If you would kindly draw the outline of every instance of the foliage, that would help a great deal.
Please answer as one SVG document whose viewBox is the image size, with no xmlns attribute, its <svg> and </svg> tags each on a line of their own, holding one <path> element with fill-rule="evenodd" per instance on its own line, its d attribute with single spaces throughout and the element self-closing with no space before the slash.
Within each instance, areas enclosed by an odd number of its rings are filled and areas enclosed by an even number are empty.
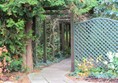
<svg viewBox="0 0 118 83">
<path fill-rule="evenodd" d="M 75 65 L 77 66 L 76 67 L 75 72 L 69 75 L 75 76 L 86 77 L 87 77 L 92 73 L 90 72 L 92 68 L 93 70 L 94 66 L 93 61 L 92 59 L 83 58 L 83 60 L 79 63 L 77 60 Z"/>
<path fill-rule="evenodd" d="M 52 6 L 63 6 L 61 5 L 65 6 L 65 0 L 48 0 L 48 4 L 50 4 Z"/>
<path fill-rule="evenodd" d="M 108 72 L 113 75 L 113 76 L 118 77 L 118 53 L 116 53 L 108 52 L 107 55 L 109 59 L 109 61 L 104 61 L 104 63 L 107 67 Z"/>
<path fill-rule="evenodd" d="M 92 76 L 99 78 L 114 78 L 118 77 L 118 54 L 116 53 L 109 52 L 108 51 L 107 56 L 109 60 L 110 61 L 103 61 L 103 63 L 104 63 L 106 67 L 101 67 L 103 68 L 99 67 L 92 69 L 91 73 L 91 77 Z M 97 69 L 97 70 L 96 71 L 96 69 Z"/>
<path fill-rule="evenodd" d="M 74 14 L 79 15 L 80 15 L 88 12 L 96 6 L 97 6 L 98 2 L 98 0 L 47 0 L 41 3 L 45 6 L 56 6 L 59 8 L 57 9 L 70 8 L 68 9 L 74 12 Z"/>
<path fill-rule="evenodd" d="M 27 39 L 32 38 L 33 40 L 32 31 L 30 31 L 27 33 L 26 34 L 25 28 L 26 22 L 30 20 L 32 20 L 33 16 L 37 16 L 36 15 L 41 17 L 43 16 L 39 13 L 42 13 L 44 11 L 42 7 L 41 6 L 40 2 L 39 2 L 36 0 L 19 0 L 21 1 L 17 0 L 2 0 L 0 3 L 0 18 L 1 16 L 0 21 L 0 46 L 5 46 L 3 45 L 7 46 L 7 48 L 9 52 L 9 54 L 8 52 L 10 58 L 12 58 L 12 61 L 10 67 L 9 67 L 12 72 L 12 70 L 15 71 L 19 71 L 17 70 L 21 69 L 22 61 L 18 59 L 13 59 L 13 57 L 17 55 L 17 56 L 22 57 L 22 54 L 26 53 L 25 52 L 26 46 L 27 44 L 26 43 Z"/>
<path fill-rule="evenodd" d="M 16 54 L 16 57 L 15 55 L 13 59 L 9 56 L 8 51 L 5 45 L 4 47 L 0 47 L 0 73 L 2 73 L 0 74 L 9 72 L 14 71 L 19 71 L 23 70 L 22 65 L 22 59 L 20 59 Z"/>
<path fill-rule="evenodd" d="M 6 46 L 8 50 L 8 57 L 14 60 L 15 61 L 12 61 L 10 68 L 10 70 L 17 71 L 19 70 L 19 65 L 23 64 L 22 63 L 22 60 L 20 59 L 25 52 L 27 43 L 25 42 L 30 38 L 34 39 L 33 35 L 32 37 L 32 32 L 34 31 L 28 31 L 30 32 L 26 33 L 26 29 L 25 29 L 27 21 L 34 19 L 32 18 L 36 16 L 39 17 L 40 19 L 44 19 L 44 15 L 42 14 L 46 11 L 42 8 L 45 6 L 47 6 L 52 7 L 57 6 L 59 10 L 60 9 L 65 7 L 69 7 L 70 9 L 71 10 L 76 9 L 76 14 L 78 11 L 77 11 L 77 7 L 78 9 L 80 13 L 78 14 L 81 14 L 87 12 L 96 5 L 97 0 L 90 0 L 91 3 L 88 3 L 87 0 L 54 0 L 40 0 L 42 1 L 34 0 L 1 0 L 0 3 L 0 46 Z M 21 57 L 20 58 L 16 60 L 12 58 L 15 56 Z M 42 50 L 43 49 L 40 49 L 40 53 Z M 14 70 L 11 68 L 15 68 Z M 40 48 L 39 46 L 38 48 Z"/>
<path fill-rule="evenodd" d="M 79 15 L 84 14 L 88 12 L 92 9 L 98 5 L 98 1 L 96 0 L 71 0 L 73 1 L 70 7 L 70 8 L 75 14 Z"/>
<path fill-rule="evenodd" d="M 17 58 L 19 59 L 15 59 L 11 60 L 10 66 L 7 68 L 11 71 L 22 71 L 24 69 L 21 64 L 22 64 L 23 60 L 22 62 L 22 58 Z"/>
<path fill-rule="evenodd" d="M 5 72 L 9 72 L 8 68 L 6 67 L 10 65 L 10 60 L 9 62 L 10 59 L 7 55 L 6 57 L 8 50 L 7 51 L 6 46 L 2 46 L 4 47 L 0 47 L 0 74 L 4 73 Z"/>
<path fill-rule="evenodd" d="M 89 76 L 91 68 L 95 67 L 94 66 L 94 63 L 93 65 L 92 61 L 89 60 L 84 58 L 81 64 L 78 64 L 78 68 L 81 72 L 78 73 L 79 76 L 84 76 L 85 77 Z"/>
<path fill-rule="evenodd" d="M 115 53 L 109 52 L 108 51 L 107 56 L 109 60 L 110 61 L 106 60 L 108 61 L 102 61 L 102 62 L 105 66 L 100 67 L 100 66 L 95 67 L 93 62 L 91 59 L 91 61 L 87 59 L 82 59 L 84 60 L 80 63 L 82 64 L 78 64 L 78 62 L 76 62 L 76 69 L 74 73 L 72 75 L 84 77 L 88 77 L 91 76 L 89 77 L 102 78 L 109 79 L 109 78 L 113 79 L 118 77 L 118 53 Z"/>
<path fill-rule="evenodd" d="M 118 19 L 118 1 L 116 0 L 99 0 L 99 4 L 96 8 L 95 6 L 94 12 L 95 10 L 95 15 L 99 16 L 108 17 L 115 19 Z"/>
</svg>

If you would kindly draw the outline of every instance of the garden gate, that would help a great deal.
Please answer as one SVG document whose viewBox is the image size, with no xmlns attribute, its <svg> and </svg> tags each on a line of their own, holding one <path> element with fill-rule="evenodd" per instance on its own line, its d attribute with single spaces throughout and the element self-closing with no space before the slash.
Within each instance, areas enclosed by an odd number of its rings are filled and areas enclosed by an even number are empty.
<svg viewBox="0 0 118 83">
<path fill-rule="evenodd" d="M 107 56 L 105 55 L 109 52 L 118 52 L 118 21 L 116 20 L 114 20 L 106 18 L 93 18 L 95 19 L 87 20 L 89 21 L 78 23 L 80 22 L 75 22 L 74 27 L 74 55 L 76 60 L 81 61 L 83 57 L 90 57 L 95 60 L 98 58 L 96 57 L 102 56 L 104 60 L 108 60 Z"/>
</svg>

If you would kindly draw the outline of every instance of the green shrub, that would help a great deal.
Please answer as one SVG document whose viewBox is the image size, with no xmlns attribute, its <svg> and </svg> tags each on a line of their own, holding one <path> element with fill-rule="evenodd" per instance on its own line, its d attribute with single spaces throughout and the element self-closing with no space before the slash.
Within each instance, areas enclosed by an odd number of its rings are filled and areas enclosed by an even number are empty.
<svg viewBox="0 0 118 83">
<path fill-rule="evenodd" d="M 118 77 L 118 53 L 107 52 L 109 53 L 106 54 L 109 60 L 110 61 L 106 60 L 108 61 L 105 60 L 101 61 L 105 66 L 99 67 L 98 65 L 97 67 L 93 65 L 95 64 L 89 59 L 84 58 L 82 62 L 80 63 L 79 64 L 76 60 L 76 69 L 74 73 L 70 75 L 72 75 L 84 77 L 90 77 L 88 76 L 92 77 L 90 76 L 97 78 L 113 79 Z"/>
<path fill-rule="evenodd" d="M 117 78 L 118 76 L 118 53 L 115 53 L 109 52 L 108 51 L 107 56 L 109 59 L 109 61 L 104 61 L 101 63 L 105 63 L 103 64 L 107 66 L 105 67 L 101 67 L 103 68 L 98 67 L 91 70 L 91 76 L 93 76 L 99 78 Z"/>
<path fill-rule="evenodd" d="M 96 17 L 97 16 L 108 17 L 114 19 L 118 19 L 118 1 L 116 0 L 99 0 L 99 5 L 96 6 L 94 10 L 95 12 Z"/>
<path fill-rule="evenodd" d="M 18 59 L 19 60 L 14 59 L 12 60 L 9 67 L 7 68 L 11 71 L 22 71 L 22 58 Z"/>
</svg>

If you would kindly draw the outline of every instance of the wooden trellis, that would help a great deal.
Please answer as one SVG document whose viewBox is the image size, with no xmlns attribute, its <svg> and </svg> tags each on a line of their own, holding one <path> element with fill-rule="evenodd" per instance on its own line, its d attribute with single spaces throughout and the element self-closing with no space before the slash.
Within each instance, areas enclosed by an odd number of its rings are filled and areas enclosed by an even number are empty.
<svg viewBox="0 0 118 83">
<path fill-rule="evenodd" d="M 74 34 L 73 27 L 73 15 L 70 15 L 72 14 L 68 12 L 68 8 L 63 8 L 63 7 L 60 9 L 57 8 L 59 7 L 45 7 L 43 8 L 47 11 L 43 14 L 48 15 L 49 15 L 53 16 L 63 14 L 63 16 L 60 20 L 59 18 L 59 25 L 58 25 L 60 28 L 60 32 L 59 30 L 60 36 L 60 44 L 61 44 L 59 48 L 58 49 L 64 52 L 65 48 L 65 46 L 67 46 L 71 48 L 71 63 L 72 61 L 71 66 L 71 71 L 74 71 L 74 48 L 73 50 L 74 43 L 73 39 L 74 37 L 73 32 Z M 47 57 L 47 53 L 46 53 L 47 51 L 46 46 L 47 48 L 46 42 L 47 44 L 46 37 L 47 37 L 46 33 L 46 29 L 45 22 L 43 24 L 43 29 L 44 35 L 43 33 L 44 48 L 44 52 L 43 61 L 46 62 Z M 38 62 L 38 58 L 36 57 L 38 57 L 36 53 L 37 48 L 36 50 L 36 48 L 38 44 L 37 44 L 38 42 L 37 41 L 33 41 L 33 52 L 34 62 L 36 63 Z M 37 17 L 35 17 L 34 20 L 34 27 L 36 27 L 32 30 L 34 30 L 34 35 L 38 34 L 39 33 L 41 32 L 37 30 L 40 30 L 36 28 L 39 28 L 39 26 L 36 26 L 38 22 L 36 22 Z M 52 10 L 60 10 L 60 12 L 56 12 Z M 65 34 L 61 33 L 63 34 L 60 33 L 61 31 L 67 34 L 66 35 L 66 38 L 65 35 Z M 65 38 L 65 41 L 63 39 Z M 66 28 L 63 27 L 65 26 Z M 64 42 L 66 41 L 66 43 Z"/>
</svg>

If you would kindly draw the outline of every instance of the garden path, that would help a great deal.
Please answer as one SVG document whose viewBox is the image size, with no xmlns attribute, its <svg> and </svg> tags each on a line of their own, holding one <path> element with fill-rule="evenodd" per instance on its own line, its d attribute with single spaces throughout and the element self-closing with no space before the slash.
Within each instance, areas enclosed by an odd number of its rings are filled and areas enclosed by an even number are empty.
<svg viewBox="0 0 118 83">
<path fill-rule="evenodd" d="M 71 67 L 70 69 L 71 59 L 66 59 L 58 63 L 56 63 L 50 66 L 45 68 L 42 70 L 40 71 L 42 72 L 36 73 L 32 73 L 28 75 L 29 79 L 30 79 L 31 83 L 89 83 L 91 82 L 81 81 L 73 81 L 69 79 L 65 76 L 68 72 L 69 74 Z"/>
</svg>

